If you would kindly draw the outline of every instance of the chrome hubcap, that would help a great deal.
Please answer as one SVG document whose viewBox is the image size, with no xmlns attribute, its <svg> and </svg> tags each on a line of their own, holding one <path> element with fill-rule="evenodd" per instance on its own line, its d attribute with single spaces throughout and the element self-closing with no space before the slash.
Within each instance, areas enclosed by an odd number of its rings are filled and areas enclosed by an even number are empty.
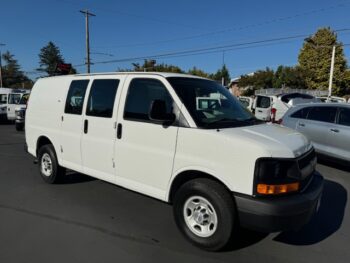
<svg viewBox="0 0 350 263">
<path fill-rule="evenodd" d="M 214 234 L 217 228 L 218 221 L 216 212 L 212 204 L 206 199 L 202 197 L 198 196 L 193 196 L 188 199 L 185 203 L 183 213 L 185 222 L 187 226 L 191 231 L 193 233 L 198 236 L 203 237 L 208 237 Z"/>
<path fill-rule="evenodd" d="M 41 159 L 41 172 L 46 176 L 51 176 L 52 172 L 52 163 L 50 155 L 48 153 L 44 153 Z"/>
</svg>

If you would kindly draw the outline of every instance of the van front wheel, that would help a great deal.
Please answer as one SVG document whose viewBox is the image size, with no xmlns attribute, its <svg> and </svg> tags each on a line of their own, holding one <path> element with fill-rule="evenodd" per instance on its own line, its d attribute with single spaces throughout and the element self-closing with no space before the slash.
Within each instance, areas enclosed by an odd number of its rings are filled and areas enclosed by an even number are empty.
<svg viewBox="0 0 350 263">
<path fill-rule="evenodd" d="M 222 249 L 229 243 L 234 229 L 235 219 L 235 207 L 233 199 L 227 189 L 218 182 L 208 179 L 194 179 L 184 184 L 176 193 L 174 199 L 174 215 L 177 226 L 187 239 L 195 245 L 204 249 L 212 251 L 217 251 Z"/>
<path fill-rule="evenodd" d="M 42 146 L 39 150 L 38 155 L 38 159 L 39 171 L 42 178 L 46 183 L 52 184 L 57 183 L 61 181 L 65 173 L 65 169 L 63 167 L 59 166 L 54 148 L 51 144 L 49 144 Z"/>
</svg>

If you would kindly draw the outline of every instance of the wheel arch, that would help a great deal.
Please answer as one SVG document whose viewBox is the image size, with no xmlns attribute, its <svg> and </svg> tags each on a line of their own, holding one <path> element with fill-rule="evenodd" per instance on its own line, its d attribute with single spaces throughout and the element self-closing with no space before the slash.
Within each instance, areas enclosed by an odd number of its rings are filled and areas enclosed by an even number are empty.
<svg viewBox="0 0 350 263">
<path fill-rule="evenodd" d="M 37 139 L 36 148 L 36 155 L 38 156 L 39 149 L 43 146 L 46 145 L 50 144 L 54 146 L 53 142 L 47 136 L 43 135 L 41 136 Z"/>
<path fill-rule="evenodd" d="M 183 184 L 191 180 L 196 179 L 203 178 L 210 179 L 219 183 L 225 187 L 230 193 L 231 191 L 226 183 L 221 179 L 207 172 L 202 171 L 194 169 L 192 169 L 188 170 L 182 171 L 175 175 L 170 184 L 169 191 L 168 189 L 167 202 L 172 203 L 176 192 Z"/>
</svg>

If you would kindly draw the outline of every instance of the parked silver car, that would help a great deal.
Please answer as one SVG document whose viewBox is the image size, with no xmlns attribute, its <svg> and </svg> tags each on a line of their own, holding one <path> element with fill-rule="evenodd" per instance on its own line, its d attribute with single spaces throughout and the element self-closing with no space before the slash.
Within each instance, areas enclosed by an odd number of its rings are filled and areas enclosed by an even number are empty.
<svg viewBox="0 0 350 263">
<path fill-rule="evenodd" d="M 294 129 L 303 134 L 311 140 L 316 150 L 316 152 L 330 157 L 350 161 L 350 105 L 342 103 L 313 103 L 311 104 L 301 104 L 289 109 L 284 116 L 282 121 L 282 125 Z"/>
</svg>

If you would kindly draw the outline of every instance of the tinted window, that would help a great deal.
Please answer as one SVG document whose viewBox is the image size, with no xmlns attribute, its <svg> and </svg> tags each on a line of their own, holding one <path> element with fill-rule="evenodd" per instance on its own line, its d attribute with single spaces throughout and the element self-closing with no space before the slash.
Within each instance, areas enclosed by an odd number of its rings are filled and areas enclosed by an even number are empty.
<svg viewBox="0 0 350 263">
<path fill-rule="evenodd" d="M 173 107 L 173 101 L 170 95 L 163 84 L 159 81 L 154 79 L 134 79 L 130 84 L 126 101 L 124 116 L 125 119 L 139 120 L 146 121 L 150 121 L 148 115 L 152 101 L 155 100 L 164 100 L 166 103 L 167 113 L 172 113 Z"/>
<path fill-rule="evenodd" d="M 259 108 L 269 108 L 271 105 L 271 101 L 270 97 L 260 96 L 257 97 L 257 102 L 256 107 Z"/>
<path fill-rule="evenodd" d="M 337 108 L 335 107 L 312 107 L 310 110 L 307 118 L 311 120 L 320 121 L 325 122 L 334 123 L 337 110 Z"/>
<path fill-rule="evenodd" d="M 86 115 L 91 116 L 110 118 L 113 114 L 113 110 L 115 98 L 117 90 L 119 84 L 119 80 L 113 79 L 100 79 L 98 80 L 94 80 L 92 84 L 89 97 L 86 111 Z"/>
<path fill-rule="evenodd" d="M 299 110 L 292 114 L 291 117 L 295 118 L 306 119 L 308 113 L 310 108 L 303 108 Z"/>
<path fill-rule="evenodd" d="M 339 118 L 338 123 L 341 125 L 350 126 L 350 109 L 346 108 L 340 108 L 339 114 Z"/>
<path fill-rule="evenodd" d="M 68 93 L 65 108 L 65 113 L 71 114 L 75 114 L 79 115 L 81 114 L 85 96 L 87 85 L 88 87 L 89 80 L 74 80 L 73 82 L 72 80 Z"/>
<path fill-rule="evenodd" d="M 281 98 L 282 101 L 286 103 L 287 103 L 291 100 L 296 98 L 307 99 L 313 99 L 314 97 L 310 95 L 306 94 L 294 93 L 291 94 L 283 95 Z"/>
</svg>

